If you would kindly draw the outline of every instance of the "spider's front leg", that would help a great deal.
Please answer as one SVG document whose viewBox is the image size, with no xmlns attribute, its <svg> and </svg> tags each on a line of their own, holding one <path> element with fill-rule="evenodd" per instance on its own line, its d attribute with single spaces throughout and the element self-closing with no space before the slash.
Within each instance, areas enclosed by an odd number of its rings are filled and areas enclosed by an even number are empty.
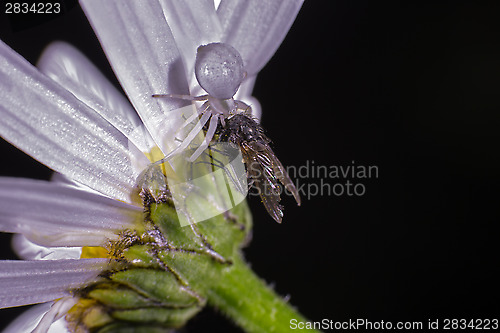
<svg viewBox="0 0 500 333">
<path fill-rule="evenodd" d="M 204 101 L 208 99 L 208 95 L 195 96 L 179 94 L 153 94 L 152 97 L 155 98 L 169 98 L 185 100 L 194 101 Z"/>
<path fill-rule="evenodd" d="M 214 136 L 218 126 L 219 119 L 222 115 L 216 114 L 211 117 L 210 121 L 209 126 L 205 134 L 205 137 L 202 143 L 188 160 L 188 161 L 193 162 L 201 155 L 204 150 L 208 147 L 212 140 Z"/>
</svg>

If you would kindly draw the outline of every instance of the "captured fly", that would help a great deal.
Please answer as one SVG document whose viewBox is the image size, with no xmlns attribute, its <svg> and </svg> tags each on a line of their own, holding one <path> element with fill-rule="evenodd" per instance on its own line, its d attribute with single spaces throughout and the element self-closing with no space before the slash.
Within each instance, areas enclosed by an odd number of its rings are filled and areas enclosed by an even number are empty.
<svg viewBox="0 0 500 333">
<path fill-rule="evenodd" d="M 255 186 L 268 213 L 280 224 L 283 217 L 283 206 L 279 204 L 281 189 L 278 182 L 282 183 L 288 191 L 292 193 L 298 205 L 300 206 L 301 200 L 298 192 L 285 169 L 274 153 L 269 144 L 271 141 L 264 133 L 263 128 L 250 116 L 245 113 L 238 113 L 226 118 L 224 126 L 220 125 L 219 141 L 224 142 L 229 142 L 239 146 L 247 171 L 247 176 L 251 185 Z"/>
<path fill-rule="evenodd" d="M 189 161 L 193 162 L 202 154 L 211 143 L 217 141 L 216 135 L 219 142 L 228 142 L 236 145 L 240 148 L 245 165 L 248 180 L 258 190 L 263 203 L 268 212 L 279 224 L 283 217 L 283 207 L 279 204 L 281 190 L 279 182 L 293 195 L 299 206 L 301 202 L 299 193 L 281 163 L 276 157 L 269 145 L 270 139 L 265 135 L 262 127 L 251 117 L 251 107 L 241 101 L 233 99 L 235 95 L 246 76 L 243 59 L 237 50 L 228 44 L 220 43 L 212 43 L 198 47 L 194 69 L 197 82 L 208 94 L 199 96 L 168 94 L 153 94 L 154 98 L 174 98 L 203 103 L 196 114 L 190 116 L 180 130 L 192 121 L 199 120 L 198 124 L 182 139 L 180 144 L 167 156 L 154 164 L 162 163 L 168 160 L 173 156 L 189 148 L 195 136 L 203 129 L 205 136 L 203 142 L 197 146 Z"/>
</svg>

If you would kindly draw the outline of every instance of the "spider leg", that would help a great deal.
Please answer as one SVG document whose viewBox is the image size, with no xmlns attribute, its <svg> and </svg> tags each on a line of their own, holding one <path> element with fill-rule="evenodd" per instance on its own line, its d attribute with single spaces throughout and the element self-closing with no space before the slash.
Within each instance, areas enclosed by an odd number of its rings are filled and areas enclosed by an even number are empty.
<svg viewBox="0 0 500 333">
<path fill-rule="evenodd" d="M 252 113 L 252 111 L 251 106 L 241 101 L 237 100 L 235 100 L 236 111 L 243 111 L 244 114 L 251 115 Z"/>
<path fill-rule="evenodd" d="M 182 150 L 186 149 L 193 140 L 202 130 L 208 120 L 211 116 L 210 112 L 205 112 L 200 119 L 189 133 L 183 140 L 183 142 L 174 150 Z"/>
<path fill-rule="evenodd" d="M 245 195 L 248 191 L 248 187 L 252 184 L 248 184 L 248 174 L 241 175 L 244 179 L 244 183 L 248 185 L 246 189 L 242 186 L 242 182 L 238 179 L 239 173 L 231 161 L 233 157 L 237 157 L 227 151 L 227 148 L 223 149 L 217 149 L 215 144 L 210 149 L 210 157 L 213 163 L 207 162 L 223 170 L 227 177 L 229 177 L 238 191 Z M 214 152 L 219 154 L 223 156 L 226 160 L 226 164 L 221 160 L 214 157 L 213 154 Z M 237 149 L 239 153 L 239 147 L 238 149 L 235 145 L 233 149 Z M 253 182 L 253 178 L 250 178 L 252 182 Z"/>
<path fill-rule="evenodd" d="M 250 178 L 250 180 L 247 185 L 248 185 L 249 189 L 252 185 L 253 186 L 255 180 L 252 178 Z"/>
<path fill-rule="evenodd" d="M 203 101 L 208 99 L 208 95 L 195 96 L 178 94 L 153 94 L 152 97 L 157 98 L 170 98 L 186 100 L 193 101 Z"/>
<path fill-rule="evenodd" d="M 192 115 L 188 117 L 185 121 L 176 132 L 177 133 L 191 123 L 200 116 L 199 115 L 198 113 L 193 113 Z"/>
<path fill-rule="evenodd" d="M 181 152 L 189 146 L 189 145 L 202 129 L 206 122 L 207 122 L 211 115 L 209 112 L 205 112 L 200 119 L 200 121 L 196 123 L 193 129 L 189 133 L 182 141 L 182 143 L 160 160 L 153 163 L 155 165 L 162 164 L 166 162 L 173 156 Z"/>
<path fill-rule="evenodd" d="M 231 163 L 224 164 L 224 162 L 214 157 L 212 153 L 215 152 L 220 154 L 227 158 L 232 157 L 228 153 L 222 150 L 217 149 L 212 146 L 207 154 L 211 160 L 211 162 L 202 161 L 197 163 L 207 164 L 216 168 L 223 169 L 224 173 L 232 182 L 237 190 L 241 193 L 245 195 L 248 191 L 248 189 L 243 188 L 241 183 L 238 179 L 237 172 L 234 167 Z M 245 183 L 248 177 L 245 173 Z"/>
<path fill-rule="evenodd" d="M 202 143 L 188 160 L 191 162 L 195 161 L 208 146 L 212 140 L 216 131 L 218 123 L 219 115 L 213 115 L 210 120 L 209 127 L 206 133 L 205 139 Z"/>
</svg>

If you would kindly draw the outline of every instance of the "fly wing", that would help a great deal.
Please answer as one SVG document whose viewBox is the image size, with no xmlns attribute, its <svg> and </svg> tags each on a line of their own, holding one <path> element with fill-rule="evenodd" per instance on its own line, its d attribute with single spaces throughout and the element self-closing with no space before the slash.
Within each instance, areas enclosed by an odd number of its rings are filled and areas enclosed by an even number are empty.
<svg viewBox="0 0 500 333">
<path fill-rule="evenodd" d="M 245 143 L 241 145 L 243 157 L 247 166 L 248 178 L 252 180 L 260 195 L 262 201 L 266 209 L 273 219 L 279 223 L 281 223 L 283 216 L 283 207 L 279 204 L 280 200 L 280 187 L 274 172 L 273 162 L 266 152 L 259 149 L 254 145 Z"/>
<path fill-rule="evenodd" d="M 272 161 L 273 169 L 274 174 L 285 187 L 294 197 L 299 207 L 301 204 L 301 199 L 299 193 L 294 184 L 290 178 L 286 170 L 278 159 L 275 155 L 271 148 L 268 145 L 266 148 L 267 152 L 266 155 L 269 156 Z"/>
</svg>

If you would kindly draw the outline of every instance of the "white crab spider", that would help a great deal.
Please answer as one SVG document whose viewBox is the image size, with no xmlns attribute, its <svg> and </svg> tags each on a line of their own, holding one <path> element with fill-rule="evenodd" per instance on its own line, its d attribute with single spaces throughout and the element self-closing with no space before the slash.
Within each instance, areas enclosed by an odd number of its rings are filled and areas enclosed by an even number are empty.
<svg viewBox="0 0 500 333">
<path fill-rule="evenodd" d="M 212 140 L 217 129 L 219 121 L 225 127 L 225 119 L 231 115 L 241 111 L 249 111 L 251 107 L 241 101 L 235 100 L 233 98 L 246 75 L 242 58 L 238 51 L 230 45 L 222 43 L 212 43 L 198 47 L 195 65 L 195 75 L 199 85 L 208 93 L 205 95 L 197 96 L 169 94 L 154 94 L 153 97 L 162 98 L 175 98 L 193 101 L 205 101 L 198 112 L 189 117 L 180 128 L 182 129 L 199 117 L 199 121 L 183 140 L 181 144 L 161 160 L 155 163 L 163 163 L 173 155 L 184 150 L 193 140 L 208 122 L 209 123 L 204 140 L 189 159 L 192 162 L 197 159 L 208 146 Z"/>
</svg>

